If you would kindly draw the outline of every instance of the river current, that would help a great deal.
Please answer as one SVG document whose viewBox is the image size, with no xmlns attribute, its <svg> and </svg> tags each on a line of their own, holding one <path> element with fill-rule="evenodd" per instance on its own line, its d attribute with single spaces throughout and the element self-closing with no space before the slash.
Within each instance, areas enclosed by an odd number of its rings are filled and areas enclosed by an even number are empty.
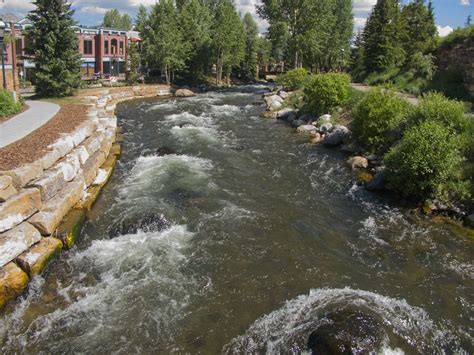
<svg viewBox="0 0 474 355">
<path fill-rule="evenodd" d="M 76 246 L 51 264 L 43 275 L 34 279 L 27 294 L 0 314 L 0 338 L 2 353 L 203 353 L 307 353 L 311 342 L 321 338 L 321 334 L 352 337 L 353 353 L 369 348 L 379 353 L 473 353 L 474 251 L 472 239 L 449 226 L 424 220 L 357 186 L 354 174 L 345 162 L 347 157 L 337 150 L 311 145 L 282 122 L 260 118 L 262 87 L 248 86 L 226 91 L 212 92 L 185 99 L 148 99 L 126 102 L 118 106 L 119 123 L 124 133 L 123 153 L 111 179 L 90 214 Z"/>
</svg>

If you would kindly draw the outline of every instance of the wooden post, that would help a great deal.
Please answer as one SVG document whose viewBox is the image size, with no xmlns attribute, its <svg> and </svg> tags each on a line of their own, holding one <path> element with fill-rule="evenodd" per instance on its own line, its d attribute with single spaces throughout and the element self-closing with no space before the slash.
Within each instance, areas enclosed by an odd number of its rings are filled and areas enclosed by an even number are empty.
<svg viewBox="0 0 474 355">
<path fill-rule="evenodd" d="M 16 51 L 16 35 L 15 26 L 13 22 L 10 23 L 11 28 L 11 32 L 12 42 L 11 47 L 12 45 L 12 64 L 13 84 L 13 91 L 17 92 L 17 82 L 16 77 L 17 67 L 16 62 L 17 64 Z"/>
</svg>

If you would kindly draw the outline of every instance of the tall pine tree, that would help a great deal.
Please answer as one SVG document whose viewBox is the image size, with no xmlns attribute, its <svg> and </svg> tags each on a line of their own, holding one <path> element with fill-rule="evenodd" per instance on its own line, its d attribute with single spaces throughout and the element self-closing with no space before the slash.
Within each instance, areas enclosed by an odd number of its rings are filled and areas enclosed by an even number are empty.
<svg viewBox="0 0 474 355">
<path fill-rule="evenodd" d="M 79 87 L 81 75 L 80 72 L 81 60 L 81 56 L 78 49 L 78 40 L 75 32 L 72 26 L 76 24 L 73 19 L 74 10 L 71 10 L 71 4 L 61 0 L 36 0 L 34 3 L 36 9 L 29 13 L 28 18 L 31 22 L 32 26 L 28 28 L 28 36 L 32 40 L 31 51 L 34 56 L 34 60 L 36 69 L 36 92 L 41 96 L 56 97 L 60 97 L 72 95 L 74 90 Z"/>
<path fill-rule="evenodd" d="M 400 5 L 398 0 L 377 0 L 377 1 L 368 19 L 363 33 L 364 51 L 364 64 L 366 72 L 381 72 L 392 67 L 399 67 L 404 61 L 405 53 L 402 47 L 402 43 L 401 39 L 403 26 L 402 26 Z"/>
<path fill-rule="evenodd" d="M 245 34 L 245 56 L 244 61 L 242 66 L 242 70 L 243 76 L 247 79 L 254 80 L 258 79 L 257 75 L 258 71 L 258 59 L 257 55 L 258 47 L 258 28 L 257 24 L 250 13 L 246 13 L 243 19 L 243 23 Z"/>
</svg>

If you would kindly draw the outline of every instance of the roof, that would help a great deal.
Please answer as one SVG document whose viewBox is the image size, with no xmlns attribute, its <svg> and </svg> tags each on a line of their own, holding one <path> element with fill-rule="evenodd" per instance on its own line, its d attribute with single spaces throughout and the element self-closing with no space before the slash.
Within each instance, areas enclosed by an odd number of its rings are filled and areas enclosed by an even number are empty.
<svg viewBox="0 0 474 355">
<path fill-rule="evenodd" d="M 4 21 L 5 22 L 11 22 L 18 23 L 16 22 L 20 21 L 20 17 L 19 17 L 12 13 L 2 13 L 4 14 L 0 14 L 0 20 Z"/>
</svg>

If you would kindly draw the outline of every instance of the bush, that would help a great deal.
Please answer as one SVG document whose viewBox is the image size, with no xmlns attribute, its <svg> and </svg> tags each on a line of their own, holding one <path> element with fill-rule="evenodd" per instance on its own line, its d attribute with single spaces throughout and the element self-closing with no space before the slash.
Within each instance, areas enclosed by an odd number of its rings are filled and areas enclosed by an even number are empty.
<svg viewBox="0 0 474 355">
<path fill-rule="evenodd" d="M 342 105 L 349 98 L 350 79 L 349 75 L 340 73 L 329 73 L 323 74 L 312 75 L 305 84 L 304 89 L 304 101 L 309 111 L 317 115 L 328 113 L 334 110 L 338 106 Z"/>
<path fill-rule="evenodd" d="M 288 71 L 287 73 L 279 75 L 276 80 L 277 85 L 279 85 L 289 90 L 296 90 L 302 88 L 304 84 L 308 77 L 308 72 L 303 68 L 297 68 Z"/>
<path fill-rule="evenodd" d="M 424 95 L 410 116 L 409 120 L 411 125 L 416 125 L 422 122 L 430 121 L 437 122 L 442 125 L 448 130 L 454 133 L 461 133 L 465 132 L 468 122 L 465 113 L 466 109 L 465 104 L 459 101 L 446 98 L 444 95 L 435 92 L 431 92 Z"/>
<path fill-rule="evenodd" d="M 419 76 L 425 79 L 429 80 L 433 79 L 434 74 L 437 68 L 434 62 L 434 57 L 432 54 L 428 54 L 424 55 L 424 54 L 420 52 L 416 52 L 410 59 L 409 63 L 409 67 Z"/>
<path fill-rule="evenodd" d="M 4 117 L 12 115 L 20 111 L 22 106 L 21 100 L 18 100 L 17 103 L 14 103 L 12 94 L 9 91 L 5 90 L 0 90 L 0 117 Z"/>
<path fill-rule="evenodd" d="M 463 198 L 467 196 L 469 190 L 467 182 L 462 181 L 463 169 L 462 163 L 463 159 L 459 151 L 460 147 L 460 141 L 457 136 L 449 132 L 440 123 L 432 121 L 426 121 L 407 130 L 402 142 L 387 153 L 384 158 L 386 169 L 384 174 L 387 180 L 389 188 L 408 199 L 421 200 L 428 198 L 435 198 L 445 202 L 450 202 L 457 198 Z"/>
<path fill-rule="evenodd" d="M 394 92 L 388 89 L 382 88 L 373 88 L 359 102 L 352 111 L 353 120 L 352 125 L 354 136 L 360 146 L 373 152 L 385 153 L 390 147 L 399 137 L 397 130 L 401 122 L 406 118 L 411 106 L 406 101 L 396 96 Z"/>
</svg>

